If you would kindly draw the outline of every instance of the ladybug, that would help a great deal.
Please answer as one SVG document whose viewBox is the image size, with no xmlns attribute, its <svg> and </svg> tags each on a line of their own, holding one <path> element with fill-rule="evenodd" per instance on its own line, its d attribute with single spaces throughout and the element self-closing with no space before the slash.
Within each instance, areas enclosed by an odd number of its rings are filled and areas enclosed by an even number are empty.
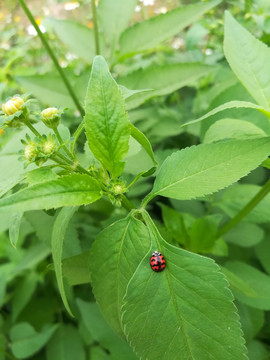
<svg viewBox="0 0 270 360">
<path fill-rule="evenodd" d="M 164 270 L 166 265 L 166 262 L 163 255 L 160 252 L 156 251 L 154 252 L 153 252 L 151 257 L 150 260 L 150 265 L 153 271 L 158 272 L 160 272 Z"/>
</svg>

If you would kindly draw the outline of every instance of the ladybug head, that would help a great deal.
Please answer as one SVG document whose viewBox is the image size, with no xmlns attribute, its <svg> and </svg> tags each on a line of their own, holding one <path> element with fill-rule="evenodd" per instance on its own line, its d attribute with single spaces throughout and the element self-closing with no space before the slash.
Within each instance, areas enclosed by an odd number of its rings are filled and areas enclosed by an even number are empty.
<svg viewBox="0 0 270 360">
<path fill-rule="evenodd" d="M 152 253 L 152 256 L 159 256 L 162 254 L 160 252 L 156 251 Z"/>
</svg>

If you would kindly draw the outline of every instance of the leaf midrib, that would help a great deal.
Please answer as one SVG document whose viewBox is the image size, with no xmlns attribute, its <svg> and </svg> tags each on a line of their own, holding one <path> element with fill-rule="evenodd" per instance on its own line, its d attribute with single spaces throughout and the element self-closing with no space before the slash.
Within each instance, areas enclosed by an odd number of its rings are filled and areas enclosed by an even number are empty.
<svg viewBox="0 0 270 360">
<path fill-rule="evenodd" d="M 31 197 L 31 196 L 26 199 L 21 200 L 18 200 L 14 202 L 3 205 L 0 204 L 0 210 L 6 207 L 11 207 L 19 203 L 23 204 L 36 199 L 39 198 L 39 199 L 49 197 L 53 197 L 59 195 L 67 194 L 71 193 L 75 195 L 78 194 L 85 193 L 89 193 L 94 192 L 99 193 L 102 191 L 96 190 L 81 190 L 77 191 L 77 190 L 75 191 L 61 191 L 56 193 L 44 194 L 41 196 L 39 195 Z M 8 198 L 4 199 L 1 200 L 7 200 Z M 12 197 L 13 195 L 9 196 Z"/>
<path fill-rule="evenodd" d="M 199 175 L 212 169 L 220 166 L 228 162 L 229 161 L 234 160 L 238 158 L 243 156 L 243 153 L 225 161 L 221 162 L 216 165 L 211 166 L 205 169 L 206 170 L 199 171 L 189 176 L 186 176 L 186 177 L 169 184 L 156 192 L 153 192 L 153 194 L 157 195 L 170 188 L 182 182 L 186 181 L 186 180 Z M 255 149 L 250 149 L 250 150 L 245 153 L 248 153 L 255 151 L 253 150 Z M 255 148 L 257 149 L 260 147 L 265 145 L 265 143 Z M 270 148 L 269 151 L 270 153 Z"/>
</svg>

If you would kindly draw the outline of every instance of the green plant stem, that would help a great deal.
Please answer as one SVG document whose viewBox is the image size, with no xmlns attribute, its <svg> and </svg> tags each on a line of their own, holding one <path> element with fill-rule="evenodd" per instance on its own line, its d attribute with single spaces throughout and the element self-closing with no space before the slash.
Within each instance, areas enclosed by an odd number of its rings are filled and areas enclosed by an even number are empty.
<svg viewBox="0 0 270 360">
<path fill-rule="evenodd" d="M 71 152 L 74 156 L 74 151 L 76 142 L 80 135 L 84 129 L 84 121 L 82 121 L 76 130 L 73 136 L 74 139 L 71 145 Z"/>
<path fill-rule="evenodd" d="M 41 135 L 33 126 L 30 122 L 30 121 L 25 119 L 24 122 L 25 125 L 38 137 L 42 136 Z"/>
<path fill-rule="evenodd" d="M 76 96 L 74 91 L 58 61 L 54 53 L 42 32 L 41 31 L 34 18 L 31 12 L 27 6 L 24 0 L 19 0 L 19 2 L 26 15 L 33 26 L 37 32 L 37 33 L 45 48 L 54 64 L 66 87 L 73 101 L 80 113 L 83 118 L 84 115 L 84 110 Z"/>
<path fill-rule="evenodd" d="M 155 197 L 155 195 L 151 193 L 149 193 L 143 200 L 141 205 L 141 209 L 145 209 L 146 205 Z"/>
<path fill-rule="evenodd" d="M 124 194 L 122 197 L 122 201 L 121 201 L 123 206 L 126 210 L 130 211 L 136 208 L 131 202 Z"/>
<path fill-rule="evenodd" d="M 251 212 L 256 205 L 269 193 L 270 189 L 270 178 L 264 185 L 261 189 L 248 203 L 240 212 L 222 227 L 219 231 L 217 235 L 218 238 L 225 234 L 231 229 L 239 223 L 247 214 Z"/>
<path fill-rule="evenodd" d="M 72 161 L 74 158 L 74 154 L 73 156 L 67 147 L 64 143 L 64 142 L 56 126 L 53 130 L 60 144 L 70 159 L 71 157 Z"/>
<path fill-rule="evenodd" d="M 100 55 L 100 48 L 99 39 L 98 24 L 96 8 L 95 0 L 91 0 L 92 13 L 93 17 L 94 29 L 95 45 L 96 51 L 96 55 Z"/>
</svg>

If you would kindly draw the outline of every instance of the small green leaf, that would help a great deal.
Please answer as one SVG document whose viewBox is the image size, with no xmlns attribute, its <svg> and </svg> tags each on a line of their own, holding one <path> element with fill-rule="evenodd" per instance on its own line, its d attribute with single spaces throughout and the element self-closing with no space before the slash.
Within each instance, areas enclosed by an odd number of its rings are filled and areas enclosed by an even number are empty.
<svg viewBox="0 0 270 360">
<path fill-rule="evenodd" d="M 170 38 L 178 33 L 187 26 L 196 20 L 204 13 L 219 3 L 221 1 L 217 0 L 218 1 L 209 1 L 206 3 L 199 3 L 186 6 L 182 6 L 166 13 L 152 18 L 136 24 L 132 27 L 128 28 L 120 37 L 120 55 L 128 54 L 132 54 L 154 48 L 161 42 Z"/>
<path fill-rule="evenodd" d="M 97 56 L 94 60 L 92 70 L 85 101 L 85 128 L 89 146 L 94 155 L 111 174 L 114 177 L 118 177 L 123 171 L 124 165 L 121 161 L 127 153 L 130 134 L 127 115 L 125 109 L 125 104 L 120 89 L 111 75 L 105 60 L 102 56 Z"/>
<path fill-rule="evenodd" d="M 122 302 L 126 291 L 127 284 L 134 273 L 140 262 L 150 248 L 150 241 L 148 231 L 141 221 L 137 220 L 131 215 L 126 218 L 118 221 L 102 231 L 97 237 L 91 250 L 90 259 L 90 263 L 93 291 L 97 301 L 104 316 L 113 329 L 122 336 L 121 313 Z"/>
<path fill-rule="evenodd" d="M 152 160 L 154 165 L 157 165 L 157 162 L 154 156 L 154 155 L 151 144 L 146 136 L 138 129 L 133 125 L 130 123 L 129 125 L 131 133 L 131 135 L 145 150 Z"/>
<path fill-rule="evenodd" d="M 262 228 L 254 224 L 244 221 L 243 221 L 239 223 L 226 234 L 222 237 L 228 242 L 242 247 L 250 247 L 255 245 L 262 241 L 262 240 L 264 236 L 264 232 Z"/>
<path fill-rule="evenodd" d="M 221 218 L 219 215 L 210 215 L 195 220 L 194 222 L 188 231 L 189 237 L 190 239 L 189 248 L 187 248 L 196 253 L 210 253 L 212 248 L 213 248 L 217 239 L 217 235 L 219 223 Z"/>
<path fill-rule="evenodd" d="M 21 312 L 30 300 L 36 288 L 38 281 L 38 275 L 34 272 L 30 272 L 32 273 L 27 274 L 27 276 L 22 279 L 16 287 L 15 291 L 12 298 L 12 319 L 14 323 L 16 319 Z"/>
<path fill-rule="evenodd" d="M 268 109 L 270 106 L 270 49 L 264 44 L 251 35 L 248 31 L 239 24 L 227 10 L 226 12 L 225 19 L 224 42 L 224 53 L 233 71 L 249 92 L 257 102 L 260 105 Z"/>
<path fill-rule="evenodd" d="M 0 200 L 0 211 L 24 211 L 55 208 L 65 206 L 76 206 L 89 204 L 101 198 L 102 192 L 99 183 L 93 178 L 87 175 L 76 174 L 72 174 L 57 179 L 39 183 L 22 190 Z"/>
<path fill-rule="evenodd" d="M 78 22 L 71 20 L 60 20 L 53 18 L 47 18 L 43 21 L 43 25 L 47 28 L 45 29 L 53 30 L 61 41 L 65 44 L 68 50 L 73 54 L 77 55 L 88 63 L 91 63 L 95 55 L 95 50 L 94 31 Z M 104 47 L 104 42 L 105 41 L 101 42 L 103 49 Z"/>
<path fill-rule="evenodd" d="M 61 297 L 66 309 L 71 316 L 73 316 L 68 303 L 65 291 L 63 279 L 62 266 L 62 261 L 63 245 L 66 231 L 70 221 L 74 213 L 78 209 L 75 207 L 64 207 L 59 213 L 55 221 L 52 234 L 52 254 L 57 282 Z"/>
<path fill-rule="evenodd" d="M 194 146 L 175 152 L 164 161 L 157 175 L 152 192 L 152 197 L 159 195 L 181 200 L 186 200 L 213 193 L 231 184 L 247 174 L 261 163 L 268 155 L 270 150 L 268 137 L 262 139 L 248 140 L 239 140 Z"/>
<path fill-rule="evenodd" d="M 121 0 L 101 0 L 98 5 L 97 9 L 99 21 L 100 26 L 111 45 L 115 45 L 121 32 L 126 28 L 133 15 L 135 7 L 137 4 L 137 0 L 131 0 L 124 2 Z"/>
<path fill-rule="evenodd" d="M 88 283 L 90 283 L 91 278 L 90 273 L 90 267 L 89 260 L 90 252 L 89 250 L 77 255 L 73 256 L 69 258 L 64 259 L 62 262 L 62 269 L 63 275 L 68 281 L 68 282 L 71 286 L 76 285 Z"/>
<path fill-rule="evenodd" d="M 33 327 L 29 323 L 23 322 L 17 324 L 11 328 L 10 334 L 11 340 L 11 348 L 14 355 L 15 356 L 20 359 L 23 359 L 31 356 L 40 350 L 48 341 L 51 337 L 59 325 L 54 325 L 46 328 L 46 329 L 39 333 L 37 333 Z"/>
<path fill-rule="evenodd" d="M 270 264 L 269 260 L 270 248 L 270 243 L 269 238 L 267 235 L 264 240 L 259 244 L 255 247 L 255 251 L 258 258 L 266 272 L 270 275 Z"/>
<path fill-rule="evenodd" d="M 138 360 L 136 356 L 128 345 L 126 341 L 117 336 L 113 330 L 109 326 L 105 321 L 100 312 L 98 308 L 97 304 L 84 301 L 80 299 L 77 299 L 77 303 L 81 316 L 84 325 L 91 335 L 95 341 L 101 345 L 102 347 L 110 352 L 112 359 L 117 360 L 123 359 L 126 360 Z"/>
<path fill-rule="evenodd" d="M 254 124 L 244 120 L 232 119 L 226 118 L 215 122 L 207 131 L 204 137 L 203 143 L 210 143 L 219 141 L 223 140 L 234 139 L 240 139 L 238 140 L 249 139 L 260 138 L 268 135 L 260 128 L 255 125 Z"/>
<path fill-rule="evenodd" d="M 263 273 L 257 269 L 251 266 L 239 261 L 228 261 L 225 265 L 227 269 L 243 281 L 253 292 L 250 294 L 243 293 L 240 289 L 235 288 L 232 283 L 232 289 L 236 298 L 240 301 L 247 305 L 251 306 L 258 309 L 266 310 L 270 310 L 270 305 L 269 301 L 270 295 L 270 276 Z"/>
<path fill-rule="evenodd" d="M 135 94 L 131 97 L 127 103 L 127 106 L 129 110 L 137 107 L 152 97 L 165 95 L 169 94 L 182 87 L 187 86 L 193 86 L 195 81 L 196 81 L 201 77 L 207 75 L 212 72 L 215 68 L 210 66 L 197 63 L 179 64 L 153 65 L 144 69 L 140 69 L 117 79 L 120 84 L 130 89 L 154 89 L 151 91 L 146 91 Z"/>
<path fill-rule="evenodd" d="M 254 341 L 249 342 L 247 346 L 248 350 L 248 352 L 249 360 L 268 360 L 270 356 L 270 353 L 263 343 L 257 340 L 252 340 Z"/>
<path fill-rule="evenodd" d="M 236 359 L 247 359 L 239 321 L 233 301 L 233 297 L 226 281 L 218 266 L 211 259 L 194 254 L 172 246 L 163 240 L 147 214 L 143 211 L 143 216 L 151 235 L 153 246 L 151 250 L 141 263 L 129 283 L 124 301 L 122 319 L 127 337 L 139 358 L 152 360 L 157 359 L 185 359 L 202 360 L 217 359 L 221 360 Z M 163 272 L 159 273 L 152 271 L 149 265 L 149 259 L 153 250 L 159 250 L 164 255 L 167 265 Z"/>
<path fill-rule="evenodd" d="M 239 302 L 237 302 L 237 306 L 243 331 L 244 332 L 246 341 L 248 342 L 254 338 L 259 332 L 262 328 L 264 324 L 265 319 L 264 318 L 264 311 L 247 306 Z"/>
<path fill-rule="evenodd" d="M 270 118 L 270 112 L 268 109 L 250 102 L 242 101 L 230 101 L 215 108 L 206 114 L 199 118 L 191 121 L 189 121 L 182 125 L 182 127 L 200 122 L 205 119 L 227 109 L 240 108 L 246 108 L 258 110 L 269 118 Z"/>
<path fill-rule="evenodd" d="M 86 358 L 84 347 L 82 340 L 77 330 L 74 326 L 61 324 L 56 331 L 53 336 L 48 343 L 46 347 L 46 351 L 47 359 L 64 360 L 85 360 Z"/>
<path fill-rule="evenodd" d="M 9 235 L 10 241 L 13 247 L 16 248 L 18 240 L 19 240 L 20 227 L 24 212 L 20 211 L 18 212 L 14 212 L 11 217 L 10 221 L 9 230 Z"/>
</svg>

